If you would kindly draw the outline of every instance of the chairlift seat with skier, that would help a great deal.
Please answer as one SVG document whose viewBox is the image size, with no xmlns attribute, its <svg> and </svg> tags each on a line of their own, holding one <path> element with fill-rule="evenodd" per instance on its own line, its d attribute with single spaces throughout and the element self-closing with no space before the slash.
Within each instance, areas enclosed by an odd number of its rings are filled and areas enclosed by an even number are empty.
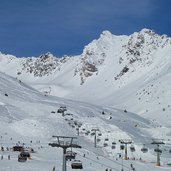
<svg viewBox="0 0 171 171">
<path fill-rule="evenodd" d="M 122 143 L 120 146 L 120 150 L 124 150 L 125 147 Z"/>
<path fill-rule="evenodd" d="M 71 164 L 71 168 L 74 169 L 83 169 L 83 166 L 81 161 L 79 160 L 74 160 Z"/>
<path fill-rule="evenodd" d="M 135 147 L 133 146 L 131 146 L 130 149 L 131 152 L 135 152 Z"/>
<path fill-rule="evenodd" d="M 117 147 L 114 145 L 113 144 L 111 148 L 114 149 Z"/>
<path fill-rule="evenodd" d="M 67 151 L 65 155 L 66 160 L 68 160 L 75 159 L 76 155 L 76 153 L 72 151 Z"/>
<path fill-rule="evenodd" d="M 148 148 L 144 146 L 146 145 L 144 143 L 143 146 L 141 149 L 141 150 L 143 153 L 147 153 L 148 152 Z"/>
</svg>

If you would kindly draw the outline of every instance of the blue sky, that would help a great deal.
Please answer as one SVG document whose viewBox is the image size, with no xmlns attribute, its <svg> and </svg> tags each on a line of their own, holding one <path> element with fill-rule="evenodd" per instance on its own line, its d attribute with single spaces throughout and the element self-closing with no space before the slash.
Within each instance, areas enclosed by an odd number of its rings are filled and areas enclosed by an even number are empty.
<svg viewBox="0 0 171 171">
<path fill-rule="evenodd" d="M 77 55 L 81 54 L 84 47 L 94 39 L 97 39 L 103 30 L 109 30 L 112 34 L 119 35 L 126 34 L 124 35 L 129 35 L 144 28 L 148 28 L 153 30 L 159 34 L 166 34 L 171 37 L 171 12 L 170 8 L 171 4 L 171 0 L 0 0 L 0 52 L 12 54 L 19 57 L 38 56 L 43 53 L 50 52 L 59 57 L 65 55 Z"/>
</svg>

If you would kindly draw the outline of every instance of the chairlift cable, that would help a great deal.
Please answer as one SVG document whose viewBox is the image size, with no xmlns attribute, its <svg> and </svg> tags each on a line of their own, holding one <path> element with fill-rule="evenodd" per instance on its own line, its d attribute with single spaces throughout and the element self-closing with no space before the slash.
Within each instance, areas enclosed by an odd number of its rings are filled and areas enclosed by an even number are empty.
<svg viewBox="0 0 171 171">
<path fill-rule="evenodd" d="M 83 157 L 87 159 L 92 161 L 101 165 L 103 165 L 114 170 L 115 171 L 121 171 L 117 169 L 105 164 L 103 164 L 93 159 L 89 158 L 85 156 L 85 157 L 79 154 L 78 155 Z"/>
<path fill-rule="evenodd" d="M 112 162 L 121 166 L 123 166 L 128 169 L 129 169 L 131 168 L 126 165 L 123 165 L 120 163 L 113 160 L 102 155 L 95 152 L 93 152 L 93 153 L 106 159 L 107 160 L 111 161 Z M 85 147 L 84 149 L 86 149 Z M 82 151 L 81 153 L 83 153 Z M 87 150 L 88 150 L 88 149 L 87 148 Z M 78 154 L 78 153 L 77 152 L 77 154 Z"/>
</svg>

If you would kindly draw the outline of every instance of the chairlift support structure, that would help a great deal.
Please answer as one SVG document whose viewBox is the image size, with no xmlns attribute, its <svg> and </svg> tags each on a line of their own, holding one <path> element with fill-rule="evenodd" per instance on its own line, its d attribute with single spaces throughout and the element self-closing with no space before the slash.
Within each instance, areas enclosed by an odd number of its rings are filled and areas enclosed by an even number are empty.
<svg viewBox="0 0 171 171">
<path fill-rule="evenodd" d="M 125 151 L 125 155 L 124 159 L 127 160 L 128 160 L 127 153 L 127 146 L 128 144 L 132 144 L 132 140 L 125 139 L 122 139 L 118 141 L 122 144 L 120 145 L 124 145 Z"/>
<path fill-rule="evenodd" d="M 97 133 L 99 130 L 99 128 L 94 128 L 90 131 L 93 131 L 94 135 L 94 146 L 96 149 L 97 145 Z"/>
<path fill-rule="evenodd" d="M 163 151 L 159 148 L 161 144 L 162 145 L 166 143 L 163 142 L 163 139 L 152 139 L 152 143 L 150 143 L 158 146 L 153 150 L 157 153 L 157 159 L 156 166 L 160 166 L 160 156 L 162 152 Z"/>
<path fill-rule="evenodd" d="M 82 147 L 78 145 L 73 143 L 73 140 L 76 139 L 77 139 L 77 137 L 73 137 L 61 136 L 52 136 L 53 138 L 57 138 L 57 142 L 49 143 L 50 146 L 55 147 L 63 148 L 63 160 L 62 171 L 66 171 L 66 157 L 67 149 L 70 148 L 80 148 Z M 68 141 L 64 141 L 65 140 L 70 140 Z M 61 140 L 62 138 L 63 140 L 62 142 Z"/>
</svg>

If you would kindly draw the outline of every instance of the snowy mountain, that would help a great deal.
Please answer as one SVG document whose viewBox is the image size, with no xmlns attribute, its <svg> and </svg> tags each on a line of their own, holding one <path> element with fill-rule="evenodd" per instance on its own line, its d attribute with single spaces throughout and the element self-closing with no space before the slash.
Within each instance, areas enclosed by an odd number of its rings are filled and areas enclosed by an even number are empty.
<svg viewBox="0 0 171 171">
<path fill-rule="evenodd" d="M 13 157 L 10 163 L 6 158 L 2 165 L 1 170 L 36 170 L 51 170 L 53 165 L 58 165 L 57 171 L 61 170 L 62 156 L 62 149 L 54 149 L 47 144 L 53 140 L 51 135 L 77 136 L 79 131 L 78 141 L 83 149 L 76 149 L 77 155 L 81 160 L 84 166 L 83 170 L 104 170 L 108 167 L 114 170 L 120 170 L 122 166 L 126 170 L 130 170 L 130 163 L 134 164 L 138 170 L 163 170 L 170 169 L 167 164 L 170 163 L 170 155 L 171 115 L 170 117 L 171 105 L 171 39 L 165 35 L 159 35 L 148 29 L 144 29 L 129 36 L 118 36 L 112 35 L 109 31 L 105 31 L 101 34 L 99 39 L 93 41 L 84 48 L 83 53 L 79 56 L 65 56 L 58 59 L 50 53 L 44 54 L 38 57 L 18 58 L 12 55 L 4 54 L 0 53 L 0 123 L 1 145 L 10 147 L 19 142 L 32 147 L 36 150 L 32 160 L 21 166 L 16 161 L 18 153 L 6 151 L 0 151 L 3 156 L 7 158 L 8 153 Z M 151 145 L 151 141 L 156 138 L 164 141 L 165 145 L 161 147 L 163 151 L 162 158 L 162 167 L 155 167 L 156 155 L 154 151 L 155 146 Z M 127 152 L 131 160 L 122 161 L 122 157 L 118 158 L 119 154 L 123 155 L 123 151 L 120 150 L 120 140 L 130 140 L 136 149 L 135 152 Z M 98 148 L 94 148 L 94 129 L 98 128 L 97 143 Z M 149 149 L 148 153 L 142 153 L 141 149 L 144 143 Z M 70 166 L 70 160 L 67 165 L 67 170 L 72 170 Z M 144 160 L 133 160 L 133 158 L 140 159 Z"/>
<path fill-rule="evenodd" d="M 99 39 L 93 41 L 84 48 L 83 52 L 80 56 L 55 58 L 51 53 L 44 54 L 39 57 L 21 58 L 13 57 L 15 56 L 0 54 L 0 71 L 19 79 L 41 92 L 59 97 L 81 101 L 89 102 L 95 104 L 108 105 L 122 109 L 126 108 L 129 111 L 153 118 L 157 114 L 160 121 L 163 114 L 170 119 L 169 114 L 171 110 L 170 105 L 171 98 L 170 89 L 170 83 L 171 53 L 171 39 L 165 35 L 157 35 L 154 31 L 147 29 L 143 29 L 139 32 L 136 32 L 129 36 L 118 36 L 112 35 L 109 31 L 105 31 L 101 34 Z"/>
</svg>

